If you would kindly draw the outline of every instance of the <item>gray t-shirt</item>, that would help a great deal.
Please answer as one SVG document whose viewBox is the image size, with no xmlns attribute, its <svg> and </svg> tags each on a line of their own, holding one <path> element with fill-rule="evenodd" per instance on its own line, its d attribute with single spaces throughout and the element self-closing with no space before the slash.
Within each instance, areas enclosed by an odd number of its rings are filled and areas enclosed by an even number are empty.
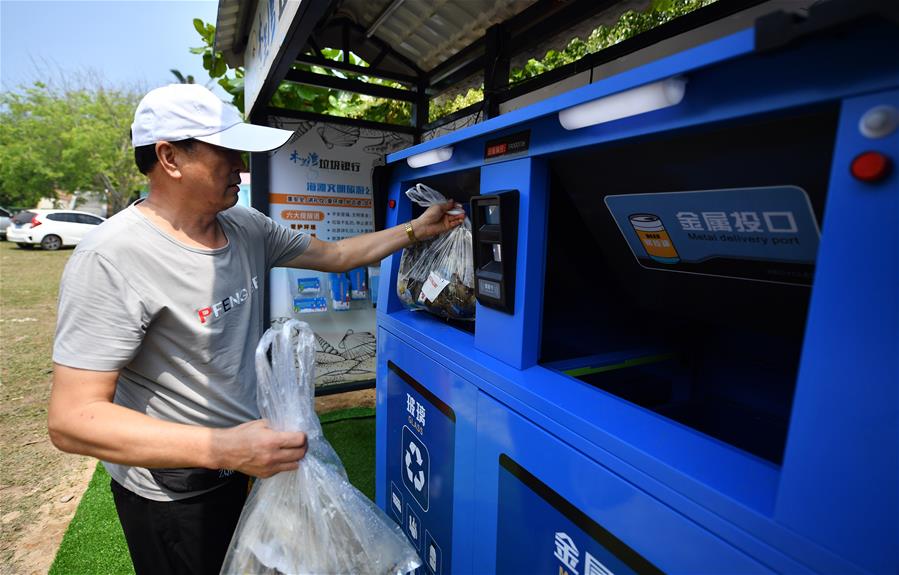
<svg viewBox="0 0 899 575">
<path fill-rule="evenodd" d="M 254 351 L 264 329 L 263 300 L 269 270 L 303 253 L 311 237 L 280 226 L 257 211 L 237 206 L 217 215 L 228 242 L 226 246 L 212 250 L 187 246 L 164 234 L 133 205 L 103 223 L 80 243 L 67 263 L 60 286 L 57 330 L 53 355 L 54 362 L 75 368 L 99 371 L 121 370 L 113 402 L 161 420 L 211 427 L 229 427 L 258 418 Z M 111 476 L 129 490 L 149 499 L 164 501 L 193 496 L 198 492 L 176 493 L 159 486 L 147 469 L 104 463 Z"/>
</svg>

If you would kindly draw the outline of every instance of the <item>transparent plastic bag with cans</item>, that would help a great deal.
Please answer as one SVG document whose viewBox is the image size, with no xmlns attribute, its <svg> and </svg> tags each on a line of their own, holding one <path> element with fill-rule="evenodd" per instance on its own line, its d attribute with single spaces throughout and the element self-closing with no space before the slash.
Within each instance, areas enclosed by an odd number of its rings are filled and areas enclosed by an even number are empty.
<svg viewBox="0 0 899 575">
<path fill-rule="evenodd" d="M 311 328 L 304 322 L 291 320 L 265 332 L 256 349 L 257 399 L 260 412 L 274 430 L 301 431 L 307 433 L 308 449 L 297 470 L 282 472 L 270 477 L 256 480 L 245 505 L 222 566 L 222 574 L 338 574 L 353 573 L 394 574 L 409 573 L 422 563 L 399 526 L 348 481 L 343 465 L 324 435 L 314 408 L 314 367 L 315 339 Z"/>
<path fill-rule="evenodd" d="M 428 240 L 418 242 L 404 249 L 400 261 L 397 280 L 397 295 L 409 309 L 425 309 L 438 316 L 456 320 L 474 320 L 476 303 L 474 288 L 474 276 L 471 223 L 467 216 L 462 225 Z M 439 192 L 423 184 L 419 183 L 405 192 L 408 198 L 423 207 L 444 203 L 448 200 Z"/>
</svg>

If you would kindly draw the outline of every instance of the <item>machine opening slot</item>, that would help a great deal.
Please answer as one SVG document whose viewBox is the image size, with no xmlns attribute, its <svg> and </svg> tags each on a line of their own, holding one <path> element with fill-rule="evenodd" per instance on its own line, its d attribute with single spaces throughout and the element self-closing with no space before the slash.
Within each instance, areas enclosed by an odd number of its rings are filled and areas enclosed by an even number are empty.
<svg viewBox="0 0 899 575">
<path fill-rule="evenodd" d="M 637 235 L 653 223 L 646 209 L 624 211 L 623 219 L 639 215 L 628 240 L 628 227 L 614 211 L 610 196 L 660 213 L 666 201 L 675 203 L 671 212 L 694 213 L 706 227 L 712 215 L 734 218 L 750 211 L 777 229 L 770 214 L 789 212 L 795 223 L 804 215 L 807 235 L 794 237 L 816 247 L 826 196 L 839 109 L 829 105 L 728 122 L 608 144 L 557 156 L 550 159 L 551 183 L 540 363 L 613 395 L 776 464 L 782 462 L 812 285 L 815 251 L 797 274 L 805 274 L 805 281 L 778 281 L 758 274 L 766 265 L 764 252 L 740 252 L 722 265 L 691 268 L 660 250 L 637 253 L 632 238 L 651 239 L 662 249 L 665 235 Z M 678 208 L 683 192 L 708 192 L 693 204 Z M 802 197 L 805 212 L 784 208 L 784 196 Z M 735 217 L 724 204 L 728 201 L 754 207 L 737 208 Z M 711 242 L 731 238 L 714 234 L 705 229 Z M 691 224 L 671 218 L 664 225 Z M 730 233 L 739 240 L 753 236 Z"/>
<path fill-rule="evenodd" d="M 472 168 L 455 172 L 432 175 L 402 182 L 401 194 L 418 183 L 423 184 L 439 192 L 448 199 L 453 199 L 464 207 L 466 214 L 470 219 L 470 198 L 480 195 L 480 168 Z M 446 325 L 473 335 L 475 333 L 476 321 L 470 321 L 438 316 L 425 310 L 416 310 L 420 317 Z M 412 219 L 419 216 L 427 209 L 411 201 Z M 404 197 L 400 201 L 409 201 Z M 474 276 L 472 263 L 472 278 Z"/>
<path fill-rule="evenodd" d="M 456 172 L 438 174 L 404 182 L 402 192 L 419 183 L 426 185 L 439 192 L 445 197 L 465 205 L 466 213 L 470 216 L 468 205 L 470 198 L 480 194 L 480 167 Z M 418 217 L 425 209 L 412 202 L 413 213 L 411 217 Z"/>
<path fill-rule="evenodd" d="M 685 346 L 682 352 L 642 354 L 607 366 L 588 361 L 581 367 L 562 369 L 564 373 L 630 402 L 774 463 L 781 463 L 789 416 L 792 387 L 779 373 L 789 372 L 789 365 L 773 370 L 779 374 L 757 383 L 722 378 L 717 367 L 709 367 L 710 361 L 700 353 Z M 731 357 L 727 363 L 730 368 L 753 369 L 750 365 L 737 368 L 738 362 L 746 358 Z M 755 397 L 744 397 L 740 394 L 751 394 Z M 746 386 L 741 392 L 736 388 Z"/>
</svg>

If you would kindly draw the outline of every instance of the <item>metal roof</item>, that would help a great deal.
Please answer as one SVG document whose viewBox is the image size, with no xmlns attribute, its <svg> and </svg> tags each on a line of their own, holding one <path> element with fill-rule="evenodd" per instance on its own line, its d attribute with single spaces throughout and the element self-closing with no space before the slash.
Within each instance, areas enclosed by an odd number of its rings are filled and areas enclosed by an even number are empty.
<svg viewBox="0 0 899 575">
<path fill-rule="evenodd" d="M 389 44 L 398 52 L 413 62 L 423 71 L 431 70 L 468 45 L 481 38 L 489 27 L 509 19 L 533 4 L 537 0 L 469 0 L 463 1 L 441 0 L 344 0 L 334 15 L 346 15 L 365 28 L 368 36 L 375 35 Z"/>
<path fill-rule="evenodd" d="M 218 50 L 222 51 L 228 64 L 233 67 L 243 65 L 243 51 L 246 45 L 249 31 L 249 22 L 256 6 L 256 0 L 219 0 L 217 13 L 215 43 Z"/>
<path fill-rule="evenodd" d="M 486 29 L 493 25 L 507 20 L 532 5 L 538 0 L 333 0 L 331 4 L 329 19 L 347 18 L 364 29 L 367 37 L 376 37 L 389 45 L 423 71 L 430 70 L 467 46 L 484 36 Z M 216 45 L 232 66 L 242 64 L 242 56 L 249 30 L 249 22 L 256 8 L 257 0 L 220 0 L 216 23 Z"/>
</svg>

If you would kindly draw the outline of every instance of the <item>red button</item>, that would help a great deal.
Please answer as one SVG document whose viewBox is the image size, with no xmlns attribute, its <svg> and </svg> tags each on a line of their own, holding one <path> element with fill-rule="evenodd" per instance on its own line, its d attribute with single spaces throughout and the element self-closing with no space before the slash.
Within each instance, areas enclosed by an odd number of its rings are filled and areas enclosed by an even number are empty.
<svg viewBox="0 0 899 575">
<path fill-rule="evenodd" d="M 861 154 L 854 158 L 851 164 L 851 173 L 857 179 L 866 182 L 876 182 L 885 178 L 891 171 L 891 163 L 889 158 L 879 152 L 869 151 Z"/>
<path fill-rule="evenodd" d="M 395 208 L 396 204 L 396 202 L 394 199 L 390 199 L 388 203 L 389 208 L 391 209 Z"/>
</svg>

